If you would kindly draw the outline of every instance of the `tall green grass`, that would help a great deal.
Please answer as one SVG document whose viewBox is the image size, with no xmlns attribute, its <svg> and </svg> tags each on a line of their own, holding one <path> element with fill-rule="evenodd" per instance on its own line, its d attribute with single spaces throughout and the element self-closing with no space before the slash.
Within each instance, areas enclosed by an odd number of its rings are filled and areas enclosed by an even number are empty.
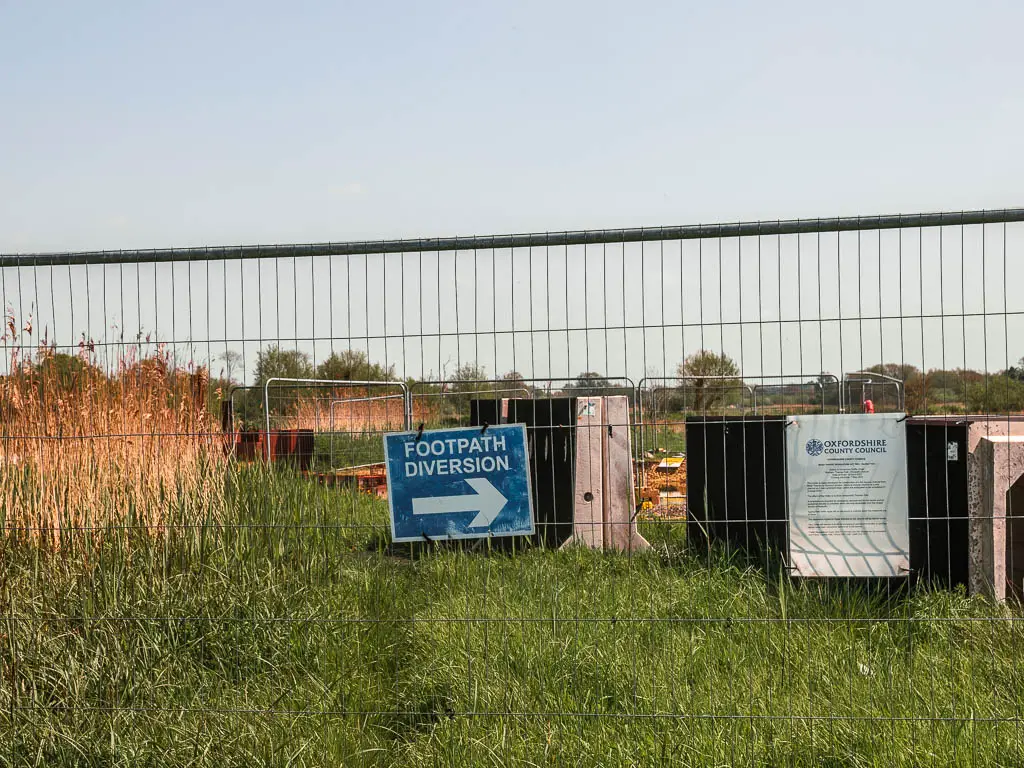
<svg viewBox="0 0 1024 768">
<path fill-rule="evenodd" d="M 0 584 L 5 616 L 0 635 L 0 765 L 425 765 L 935 765 L 1010 765 L 1023 763 L 1021 629 L 1005 609 L 955 592 L 878 595 L 848 586 L 791 583 L 719 554 L 696 556 L 686 550 L 679 525 L 653 524 L 645 530 L 654 551 L 627 556 L 582 550 L 499 553 L 481 545 L 460 548 L 421 546 L 399 553 L 388 546 L 386 506 L 368 497 L 306 482 L 288 473 L 250 467 L 232 470 L 227 483 L 227 514 L 156 536 L 126 529 L 92 537 L 87 545 L 46 554 L 24 542 L 3 545 Z"/>
<path fill-rule="evenodd" d="M 383 439 L 380 433 L 337 432 L 316 435 L 314 442 L 313 470 L 324 471 L 373 463 L 380 463 L 384 461 Z"/>
</svg>

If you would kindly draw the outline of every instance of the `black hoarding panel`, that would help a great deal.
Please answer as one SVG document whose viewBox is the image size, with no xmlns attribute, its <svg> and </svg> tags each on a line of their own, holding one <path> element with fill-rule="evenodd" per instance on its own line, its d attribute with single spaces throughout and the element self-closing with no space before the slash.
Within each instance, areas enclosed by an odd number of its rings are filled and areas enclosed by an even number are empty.
<svg viewBox="0 0 1024 768">
<path fill-rule="evenodd" d="M 507 417 L 501 418 L 501 399 L 472 400 L 470 404 L 471 426 L 506 422 L 526 424 L 531 467 L 531 478 L 536 518 L 535 541 L 549 547 L 558 547 L 571 536 L 573 531 L 575 446 L 574 439 L 576 398 L 552 398 L 548 399 L 508 399 Z"/>
<path fill-rule="evenodd" d="M 957 422 L 941 420 L 908 419 L 907 426 L 908 498 L 909 505 L 910 563 L 913 580 L 940 586 L 951 587 L 968 584 L 968 424 L 963 421 Z"/>
<path fill-rule="evenodd" d="M 690 541 L 699 545 L 722 542 L 765 561 L 770 550 L 785 555 L 788 548 L 787 500 L 785 461 L 785 417 L 690 417 L 686 423 L 687 470 L 687 534 Z"/>
<path fill-rule="evenodd" d="M 788 551 L 788 524 L 785 457 L 785 418 L 708 417 L 687 419 L 688 537 L 696 543 L 720 542 L 754 555 L 767 548 L 784 553 Z M 911 578 L 940 586 L 968 585 L 968 548 L 967 469 L 968 425 L 964 422 L 912 419 L 907 422 L 907 452 Z"/>
</svg>

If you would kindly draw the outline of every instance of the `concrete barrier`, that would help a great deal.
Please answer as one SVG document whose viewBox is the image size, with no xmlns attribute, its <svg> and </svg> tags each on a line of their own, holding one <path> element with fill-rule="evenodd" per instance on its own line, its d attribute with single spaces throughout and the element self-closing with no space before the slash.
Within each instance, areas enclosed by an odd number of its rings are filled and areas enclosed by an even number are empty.
<svg viewBox="0 0 1024 768">
<path fill-rule="evenodd" d="M 969 589 L 972 594 L 983 594 L 1002 602 L 1011 596 L 1020 600 L 1024 590 L 1024 481 L 1024 460 L 1024 435 L 992 435 L 977 439 L 974 449 L 969 455 L 969 481 L 968 496 L 969 518 Z"/>
<path fill-rule="evenodd" d="M 573 534 L 563 546 L 578 544 L 592 548 L 630 551 L 650 548 L 649 543 L 638 533 L 634 512 L 634 475 L 628 398 L 624 396 L 579 397 L 576 406 L 576 448 Z"/>
</svg>

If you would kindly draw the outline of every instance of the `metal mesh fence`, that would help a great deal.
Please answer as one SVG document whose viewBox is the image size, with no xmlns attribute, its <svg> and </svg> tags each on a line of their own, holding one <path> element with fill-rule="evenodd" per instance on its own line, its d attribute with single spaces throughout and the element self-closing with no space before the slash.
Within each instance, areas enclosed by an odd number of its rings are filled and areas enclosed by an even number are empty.
<svg viewBox="0 0 1024 768">
<path fill-rule="evenodd" d="M 1017 434 L 1024 435 L 1024 209 L 426 240 L 0 256 L 0 286 L 5 311 L 0 389 L 0 600 L 0 764 L 363 764 L 1004 765 L 1023 763 L 1020 606 L 1024 569 Z M 885 578 L 816 578 L 794 566 L 790 436 L 806 416 L 869 412 L 906 438 L 907 567 Z M 390 536 L 383 433 L 526 423 L 538 533 L 525 538 L 394 543 Z M 604 484 L 649 546 L 614 551 L 571 545 L 581 489 Z M 628 484 L 616 486 L 578 456 L 606 431 L 628 435 Z M 583 427 L 581 403 L 624 397 L 624 415 Z"/>
</svg>

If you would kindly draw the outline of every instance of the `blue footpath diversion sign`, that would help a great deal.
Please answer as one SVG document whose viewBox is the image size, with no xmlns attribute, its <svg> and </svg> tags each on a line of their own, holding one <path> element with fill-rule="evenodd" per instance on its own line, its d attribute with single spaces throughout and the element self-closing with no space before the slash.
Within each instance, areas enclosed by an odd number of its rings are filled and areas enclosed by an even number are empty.
<svg viewBox="0 0 1024 768">
<path fill-rule="evenodd" d="M 446 540 L 533 534 L 535 529 L 530 478 L 530 470 L 525 425 L 517 424 L 384 434 L 387 479 L 392 535 L 394 542 Z"/>
</svg>

